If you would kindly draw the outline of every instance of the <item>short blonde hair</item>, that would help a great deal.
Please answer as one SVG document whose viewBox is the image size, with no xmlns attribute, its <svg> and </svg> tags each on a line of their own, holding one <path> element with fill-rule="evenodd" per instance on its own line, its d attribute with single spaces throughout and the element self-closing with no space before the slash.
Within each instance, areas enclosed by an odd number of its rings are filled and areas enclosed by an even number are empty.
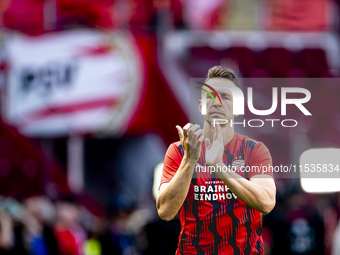
<svg viewBox="0 0 340 255">
<path fill-rule="evenodd" d="M 241 89 L 238 79 L 234 71 L 231 69 L 227 67 L 221 66 L 215 66 L 211 68 L 210 68 L 208 72 L 207 77 L 205 81 L 205 84 L 209 79 L 216 78 L 225 78 L 233 82 L 237 87 Z"/>
</svg>

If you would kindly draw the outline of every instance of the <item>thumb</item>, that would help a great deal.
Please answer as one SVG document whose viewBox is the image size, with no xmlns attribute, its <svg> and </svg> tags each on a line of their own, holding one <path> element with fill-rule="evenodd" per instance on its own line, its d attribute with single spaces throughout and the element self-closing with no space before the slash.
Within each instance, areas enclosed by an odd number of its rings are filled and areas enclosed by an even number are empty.
<svg viewBox="0 0 340 255">
<path fill-rule="evenodd" d="M 176 129 L 177 129 L 180 140 L 181 141 L 182 141 L 184 136 L 182 128 L 180 126 L 176 125 Z"/>
<path fill-rule="evenodd" d="M 206 138 L 205 141 L 205 145 L 206 149 L 210 149 L 211 147 L 211 143 L 209 138 Z"/>
</svg>

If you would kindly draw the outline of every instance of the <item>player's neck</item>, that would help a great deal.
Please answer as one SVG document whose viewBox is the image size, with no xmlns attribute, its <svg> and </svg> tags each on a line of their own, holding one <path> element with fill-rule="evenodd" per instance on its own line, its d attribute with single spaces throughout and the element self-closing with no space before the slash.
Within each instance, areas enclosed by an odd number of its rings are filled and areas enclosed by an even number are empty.
<svg viewBox="0 0 340 255">
<path fill-rule="evenodd" d="M 230 143 L 234 136 L 234 128 L 227 124 L 223 124 L 225 125 L 221 125 L 223 137 L 223 142 L 225 147 L 228 143 Z M 212 143 L 213 139 L 213 132 L 211 124 L 207 123 L 209 122 L 204 121 L 203 134 L 205 138 L 209 138 L 209 139 Z"/>
</svg>

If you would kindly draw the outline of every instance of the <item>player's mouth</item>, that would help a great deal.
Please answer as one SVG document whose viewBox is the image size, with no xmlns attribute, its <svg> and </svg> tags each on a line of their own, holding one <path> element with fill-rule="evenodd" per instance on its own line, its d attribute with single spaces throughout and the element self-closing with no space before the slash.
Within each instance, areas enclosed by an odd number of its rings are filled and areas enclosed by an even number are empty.
<svg viewBox="0 0 340 255">
<path fill-rule="evenodd" d="M 220 112 L 215 111 L 210 114 L 213 115 L 224 117 L 224 114 Z"/>
</svg>

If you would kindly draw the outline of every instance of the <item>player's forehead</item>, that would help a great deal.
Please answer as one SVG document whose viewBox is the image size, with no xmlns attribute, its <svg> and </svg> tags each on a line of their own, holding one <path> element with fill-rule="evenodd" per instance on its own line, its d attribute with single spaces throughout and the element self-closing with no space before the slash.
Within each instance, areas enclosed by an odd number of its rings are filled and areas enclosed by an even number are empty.
<svg viewBox="0 0 340 255">
<path fill-rule="evenodd" d="M 218 93 L 223 94 L 232 94 L 231 90 L 228 88 L 231 86 L 235 86 L 235 84 L 230 80 L 223 78 L 214 78 L 210 79 L 205 83 L 213 87 Z M 211 89 L 207 88 L 206 89 L 211 92 Z"/>
</svg>

